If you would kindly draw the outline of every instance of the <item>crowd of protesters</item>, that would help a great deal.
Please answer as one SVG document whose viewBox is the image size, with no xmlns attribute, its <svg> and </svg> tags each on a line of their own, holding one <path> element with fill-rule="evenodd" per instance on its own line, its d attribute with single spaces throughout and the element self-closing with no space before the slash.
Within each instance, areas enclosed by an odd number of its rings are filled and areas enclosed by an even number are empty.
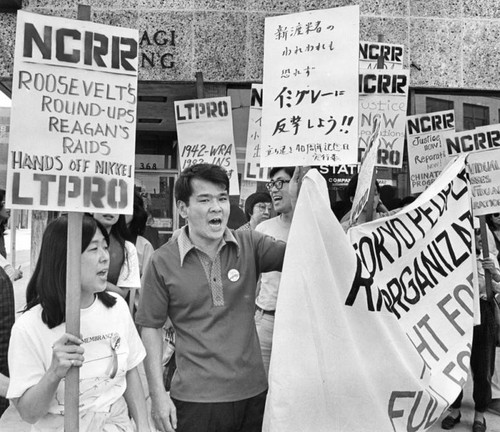
<svg viewBox="0 0 500 432">
<path fill-rule="evenodd" d="M 181 432 L 228 431 L 261 432 L 266 397 L 278 291 L 286 246 L 303 173 L 301 168 L 279 167 L 271 168 L 267 191 L 250 195 L 245 202 L 246 223 L 241 221 L 239 229 L 228 229 L 230 215 L 229 180 L 225 170 L 215 165 L 199 164 L 183 170 L 175 184 L 175 197 L 179 212 L 186 223 L 166 244 L 156 250 L 144 236 L 147 214 L 140 196 L 135 197 L 133 215 L 94 214 L 83 217 L 81 255 L 81 336 L 77 337 L 65 332 L 67 216 L 61 216 L 50 224 L 44 233 L 39 259 L 27 287 L 25 308 L 14 324 L 12 280 L 23 275 L 7 268 L 6 256 L 0 249 L 0 287 L 2 314 L 0 341 L 8 350 L 8 359 L 0 357 L 0 414 L 7 405 L 6 396 L 35 431 L 64 430 L 64 379 L 70 367 L 80 367 L 80 431 L 146 431 Z M 498 262 L 500 246 L 500 214 L 492 214 L 488 219 L 493 253 L 488 257 L 477 256 L 481 299 L 481 324 L 474 329 L 471 364 L 473 375 L 475 410 L 474 432 L 487 430 L 483 413 L 488 409 L 500 416 L 499 397 L 492 396 L 492 388 L 500 387 L 494 376 L 496 326 L 491 301 L 484 296 L 484 273 L 490 272 L 496 289 L 500 292 L 500 272 Z M 415 198 L 397 199 L 393 190 L 376 184 L 372 217 L 382 217 L 396 212 Z M 165 386 L 165 329 L 167 321 L 175 333 L 175 369 L 169 385 Z M 331 209 L 346 229 L 350 226 L 350 209 L 358 181 L 355 175 L 346 189 L 345 199 Z M 461 394 L 441 423 L 442 429 L 452 429 L 460 420 Z M 143 361 L 149 394 L 144 394 L 138 367 Z M 476 250 L 482 250 L 478 237 Z"/>
</svg>

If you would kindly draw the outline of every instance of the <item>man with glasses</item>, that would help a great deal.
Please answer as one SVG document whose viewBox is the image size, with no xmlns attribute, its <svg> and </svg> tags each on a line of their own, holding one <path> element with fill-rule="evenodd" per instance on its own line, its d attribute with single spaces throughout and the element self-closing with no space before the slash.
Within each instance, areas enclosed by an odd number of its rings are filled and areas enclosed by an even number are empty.
<svg viewBox="0 0 500 432">
<path fill-rule="evenodd" d="M 291 225 L 294 209 L 290 192 L 290 184 L 294 171 L 294 167 L 275 167 L 270 170 L 270 180 L 266 185 L 271 196 L 275 212 L 279 215 L 261 223 L 257 226 L 256 231 L 266 234 L 278 240 L 287 241 Z M 281 274 L 278 270 L 261 274 L 260 285 L 258 295 L 256 301 L 256 309 L 255 320 L 266 374 L 268 374 L 270 359 L 272 348 L 272 343 L 276 305 Z"/>
<path fill-rule="evenodd" d="M 145 367 L 152 404 L 152 415 L 157 429 L 163 432 L 199 432 L 220 431 L 261 432 L 267 388 L 267 380 L 260 353 L 254 319 L 255 287 L 261 271 L 281 270 L 286 244 L 254 231 L 232 231 L 227 228 L 229 212 L 229 179 L 224 169 L 216 165 L 197 164 L 182 171 L 175 185 L 175 196 L 180 215 L 189 222 L 180 231 L 176 238 L 155 251 L 144 277 L 144 286 L 135 322 L 142 327 L 142 337 L 147 353 Z M 169 395 L 163 386 L 161 361 L 162 353 L 162 327 L 169 317 L 176 331 L 176 355 L 177 369 L 173 377 Z M 298 194 L 299 175 L 298 169 L 293 177 L 287 175 L 286 200 L 295 203 Z M 277 193 L 278 183 L 272 190 Z"/>
<path fill-rule="evenodd" d="M 269 194 L 264 192 L 255 192 L 249 196 L 245 201 L 245 215 L 247 218 L 248 222 L 237 229 L 242 231 L 249 230 L 254 230 L 262 222 L 269 219 L 270 217 L 272 207 L 271 202 L 271 198 Z"/>
</svg>

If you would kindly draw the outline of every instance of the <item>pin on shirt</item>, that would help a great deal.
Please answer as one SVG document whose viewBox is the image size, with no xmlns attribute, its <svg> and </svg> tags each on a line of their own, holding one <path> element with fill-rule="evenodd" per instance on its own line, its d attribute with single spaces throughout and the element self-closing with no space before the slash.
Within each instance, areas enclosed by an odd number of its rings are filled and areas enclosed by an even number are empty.
<svg viewBox="0 0 500 432">
<path fill-rule="evenodd" d="M 233 282 L 235 282 L 239 280 L 240 276 L 240 274 L 238 270 L 236 269 L 230 269 L 228 273 L 228 279 Z"/>
</svg>

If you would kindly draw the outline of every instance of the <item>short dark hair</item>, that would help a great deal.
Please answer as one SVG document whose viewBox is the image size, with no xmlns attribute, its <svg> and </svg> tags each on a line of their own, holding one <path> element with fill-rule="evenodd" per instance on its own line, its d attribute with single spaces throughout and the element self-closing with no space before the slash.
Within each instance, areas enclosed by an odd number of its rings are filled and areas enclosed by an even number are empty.
<svg viewBox="0 0 500 432">
<path fill-rule="evenodd" d="M 53 328 L 65 322 L 66 290 L 67 237 L 68 233 L 68 216 L 64 214 L 49 224 L 43 234 L 42 243 L 37 263 L 26 289 L 26 311 L 38 304 L 42 306 L 42 320 L 49 328 Z M 90 243 L 96 232 L 99 228 L 109 245 L 109 237 L 104 227 L 90 215 L 84 214 L 82 224 L 82 239 L 81 252 L 83 253 Z M 116 298 L 105 291 L 96 294 L 106 307 L 111 308 L 116 302 Z"/>
<path fill-rule="evenodd" d="M 351 197 L 352 199 L 355 195 L 358 182 L 358 179 L 359 173 L 355 173 L 351 178 L 344 192 L 344 199 L 349 202 Z M 375 185 L 380 195 L 380 186 L 378 182 L 379 181 L 375 181 Z"/>
<path fill-rule="evenodd" d="M 292 167 L 289 166 L 285 167 L 274 167 L 270 169 L 269 176 L 271 178 L 278 172 L 281 170 L 283 170 L 291 177 L 293 177 L 293 174 L 295 170 L 295 167 Z"/>
<path fill-rule="evenodd" d="M 195 179 L 204 180 L 218 185 L 224 188 L 229 193 L 229 178 L 226 170 L 218 165 L 204 163 L 190 166 L 182 171 L 175 184 L 175 197 L 176 201 L 181 201 L 188 205 L 189 205 L 189 199 L 193 193 L 191 180 Z"/>
<path fill-rule="evenodd" d="M 256 204 L 261 203 L 271 203 L 272 201 L 271 197 L 269 193 L 263 192 L 255 192 L 249 196 L 245 201 L 245 215 L 249 221 L 253 213 L 253 209 Z"/>
</svg>

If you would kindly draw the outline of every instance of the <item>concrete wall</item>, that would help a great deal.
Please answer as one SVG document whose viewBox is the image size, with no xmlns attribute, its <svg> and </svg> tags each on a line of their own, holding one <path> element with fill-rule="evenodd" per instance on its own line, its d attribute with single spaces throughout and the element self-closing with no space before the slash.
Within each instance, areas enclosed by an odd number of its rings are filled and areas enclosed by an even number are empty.
<svg viewBox="0 0 500 432">
<path fill-rule="evenodd" d="M 145 58 L 138 78 L 142 80 L 193 81 L 195 72 L 202 71 L 205 81 L 220 82 L 250 82 L 262 80 L 264 17 L 307 10 L 359 4 L 361 12 L 361 40 L 377 40 L 377 34 L 384 34 L 386 42 L 404 44 L 406 48 L 405 65 L 416 64 L 419 69 L 411 66 L 411 86 L 482 89 L 499 89 L 497 67 L 500 62 L 500 2 L 496 0 L 85 0 L 81 0 L 92 7 L 92 19 L 99 23 L 138 28 L 142 38 L 141 53 Z M 13 52 L 16 14 L 2 13 L 0 17 L 0 78 L 10 78 L 12 74 Z M 77 10 L 76 3 L 68 0 L 24 0 L 23 10 L 44 14 L 76 18 Z M 174 32 L 174 45 L 170 39 Z"/>
</svg>

